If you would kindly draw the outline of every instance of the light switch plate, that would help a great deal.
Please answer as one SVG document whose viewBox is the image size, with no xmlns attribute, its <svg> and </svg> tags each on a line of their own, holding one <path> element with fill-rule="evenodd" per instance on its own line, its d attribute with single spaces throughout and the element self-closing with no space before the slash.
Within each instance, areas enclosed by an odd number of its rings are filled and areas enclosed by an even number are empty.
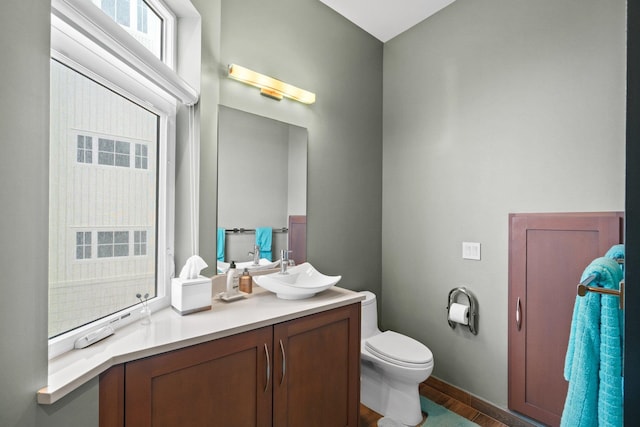
<svg viewBox="0 0 640 427">
<path fill-rule="evenodd" d="M 481 258 L 481 247 L 480 243 L 476 242 L 462 242 L 462 259 L 478 260 L 482 259 Z"/>
</svg>

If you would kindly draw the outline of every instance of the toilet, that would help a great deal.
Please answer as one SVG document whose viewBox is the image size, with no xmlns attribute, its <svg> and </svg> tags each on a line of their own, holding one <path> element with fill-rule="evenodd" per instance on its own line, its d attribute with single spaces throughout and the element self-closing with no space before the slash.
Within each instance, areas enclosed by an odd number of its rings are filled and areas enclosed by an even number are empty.
<svg viewBox="0 0 640 427">
<path fill-rule="evenodd" d="M 428 378 L 433 369 L 433 355 L 425 345 L 407 336 L 391 331 L 381 332 L 378 327 L 376 295 L 368 291 L 362 291 L 365 298 L 361 303 L 361 403 L 386 417 L 408 426 L 418 426 L 423 420 L 420 404 L 418 385 Z"/>
</svg>

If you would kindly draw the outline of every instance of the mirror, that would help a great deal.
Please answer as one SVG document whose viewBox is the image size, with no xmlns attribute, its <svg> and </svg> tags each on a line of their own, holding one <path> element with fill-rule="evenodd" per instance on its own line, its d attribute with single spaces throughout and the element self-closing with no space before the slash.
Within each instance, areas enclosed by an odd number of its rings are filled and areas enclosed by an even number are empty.
<svg viewBox="0 0 640 427">
<path fill-rule="evenodd" d="M 256 239 L 255 229 L 259 227 L 269 227 L 273 228 L 271 253 L 273 261 L 280 259 L 280 249 L 292 249 L 291 257 L 297 264 L 306 260 L 306 221 L 307 153 L 308 131 L 304 128 L 220 105 L 219 111 L 218 134 L 218 196 L 217 215 L 218 227 L 225 230 L 223 261 L 245 262 L 254 258 L 248 253 L 253 250 Z"/>
</svg>

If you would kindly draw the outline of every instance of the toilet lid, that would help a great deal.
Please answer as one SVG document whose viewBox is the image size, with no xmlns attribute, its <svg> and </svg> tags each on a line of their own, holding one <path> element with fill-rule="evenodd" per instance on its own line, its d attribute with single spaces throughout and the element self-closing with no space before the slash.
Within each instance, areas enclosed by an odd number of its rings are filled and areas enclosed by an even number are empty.
<svg viewBox="0 0 640 427">
<path fill-rule="evenodd" d="M 385 331 L 366 340 L 365 346 L 370 352 L 383 359 L 389 362 L 404 365 L 424 365 L 432 362 L 433 356 L 430 350 L 421 343 L 407 336 L 391 331 Z"/>
</svg>

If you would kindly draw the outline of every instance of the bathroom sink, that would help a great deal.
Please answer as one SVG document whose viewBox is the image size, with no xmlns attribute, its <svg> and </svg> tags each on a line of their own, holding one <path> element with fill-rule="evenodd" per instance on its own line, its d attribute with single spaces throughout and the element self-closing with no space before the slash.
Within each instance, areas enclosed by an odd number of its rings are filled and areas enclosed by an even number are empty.
<svg viewBox="0 0 640 427">
<path fill-rule="evenodd" d="M 305 263 L 289 268 L 286 274 L 282 274 L 279 272 L 253 277 L 256 284 L 276 294 L 277 298 L 292 300 L 303 299 L 308 298 L 333 286 L 341 280 L 341 276 L 328 276 L 320 273 L 309 263 Z"/>
<path fill-rule="evenodd" d="M 236 262 L 236 270 L 240 272 L 247 268 L 249 272 L 254 271 L 264 270 L 278 267 L 280 264 L 280 260 L 270 261 L 266 258 L 262 258 L 257 265 L 253 263 L 253 261 L 240 262 Z M 218 272 L 223 274 L 227 272 L 230 266 L 230 263 L 223 262 L 221 261 L 217 261 L 217 268 Z"/>
</svg>

